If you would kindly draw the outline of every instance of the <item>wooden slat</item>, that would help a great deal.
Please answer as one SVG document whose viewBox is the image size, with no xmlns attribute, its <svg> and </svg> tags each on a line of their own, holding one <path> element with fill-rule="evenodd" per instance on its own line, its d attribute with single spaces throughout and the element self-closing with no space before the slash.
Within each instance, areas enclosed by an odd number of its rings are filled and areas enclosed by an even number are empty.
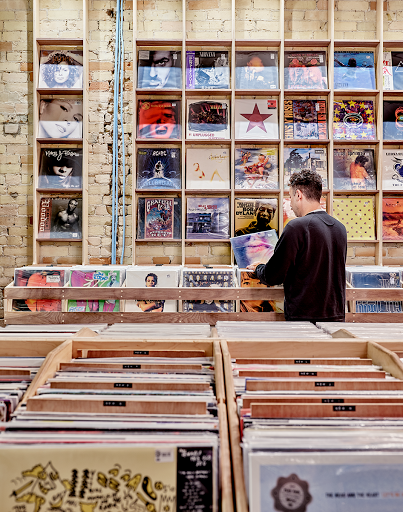
<svg viewBox="0 0 403 512">
<path fill-rule="evenodd" d="M 186 358 L 205 357 L 206 353 L 202 350 L 153 350 L 149 351 L 129 350 L 88 350 L 86 357 L 89 358 L 103 358 L 126 357 L 133 357 L 140 358 L 144 357 L 179 358 Z"/>
<path fill-rule="evenodd" d="M 232 489 L 232 483 L 231 460 L 229 442 L 229 433 L 228 428 L 227 413 L 225 405 L 219 402 L 218 407 L 219 430 L 220 440 L 220 463 L 219 467 L 221 487 L 221 512 L 234 512 L 233 496 Z"/>
<path fill-rule="evenodd" d="M 84 361 L 82 362 L 78 362 L 60 363 L 60 370 L 67 371 L 92 371 L 96 370 L 103 371 L 115 371 L 134 372 L 140 370 L 147 370 L 167 372 L 177 370 L 192 370 L 199 371 L 203 368 L 201 364 L 168 364 L 170 363 L 162 364 L 140 364 L 128 362 L 129 363 L 104 363 L 100 362 L 94 363 Z"/>
<path fill-rule="evenodd" d="M 380 366 L 387 371 L 394 377 L 399 379 L 403 379 L 403 365 L 399 357 L 395 353 L 388 349 L 374 342 L 369 341 L 367 346 L 368 352 L 368 357 L 371 357 L 375 364 Z"/>
<path fill-rule="evenodd" d="M 340 395 L 326 395 L 325 397 L 309 395 L 296 395 L 277 395 L 255 396 L 247 396 L 243 397 L 243 409 L 250 409 L 250 405 L 253 403 L 257 404 L 264 403 L 332 403 L 336 404 L 338 403 L 342 404 L 367 403 L 399 403 L 403 404 L 403 396 L 397 397 L 361 396 L 357 395 L 353 396 L 347 395 L 342 396 Z"/>
<path fill-rule="evenodd" d="M 335 391 L 369 391 L 371 390 L 382 391 L 403 390 L 403 381 L 380 379 L 367 379 L 363 380 L 345 379 L 315 379 L 291 379 L 275 381 L 271 380 L 246 380 L 246 389 L 250 391 L 314 391 L 319 393 L 322 391 L 330 392 Z"/>
<path fill-rule="evenodd" d="M 348 358 L 311 358 L 307 359 L 285 358 L 236 358 L 236 364 L 257 364 L 290 365 L 295 364 L 302 365 L 300 364 L 311 365 L 341 365 L 345 366 L 354 365 L 360 365 L 364 366 L 368 365 L 372 365 L 372 359 Z"/>
<path fill-rule="evenodd" d="M 118 380 L 118 379 L 113 382 L 99 381 L 97 382 L 87 378 L 83 379 L 68 380 L 58 379 L 50 380 L 50 389 L 90 389 L 94 390 L 97 389 L 108 390 L 112 389 L 116 391 L 120 389 L 147 390 L 161 390 L 184 391 L 205 391 L 211 388 L 208 383 L 182 382 L 171 382 L 168 380 L 164 382 L 159 381 L 149 382 L 142 382 L 134 381 L 129 378 L 125 378 L 123 382 Z"/>
<path fill-rule="evenodd" d="M 216 398 L 219 403 L 225 403 L 226 399 L 224 380 L 223 365 L 221 349 L 219 342 L 216 339 L 213 343 L 214 362 L 215 374 L 215 382 Z"/>
<path fill-rule="evenodd" d="M 360 379 L 376 379 L 385 378 L 386 374 L 385 372 L 376 370 L 372 371 L 360 371 L 354 370 L 350 371 L 344 370 L 336 371 L 338 370 L 309 370 L 309 369 L 300 371 L 284 370 L 267 370 L 261 369 L 251 370 L 247 369 L 245 370 L 239 369 L 239 377 L 262 378 L 268 377 L 281 378 L 281 377 L 288 378 L 299 378 L 303 379 L 315 377 L 316 378 L 333 378 L 338 379 L 340 378 L 351 379 L 355 378 Z"/>
<path fill-rule="evenodd" d="M 47 333 L 44 333 L 43 337 L 33 340 L 29 338 L 29 334 L 25 335 L 21 333 L 20 337 L 13 337 L 0 339 L 0 357 L 13 357 L 17 354 L 27 357 L 45 357 L 53 350 L 64 343 L 65 339 L 47 339 Z M 70 336 L 66 334 L 67 340 Z"/>
</svg>

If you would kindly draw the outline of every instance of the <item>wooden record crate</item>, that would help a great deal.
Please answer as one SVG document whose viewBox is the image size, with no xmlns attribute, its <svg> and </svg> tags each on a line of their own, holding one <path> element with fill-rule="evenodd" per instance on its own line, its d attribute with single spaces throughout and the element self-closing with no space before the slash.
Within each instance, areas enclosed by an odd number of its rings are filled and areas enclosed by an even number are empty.
<svg viewBox="0 0 403 512">
<path fill-rule="evenodd" d="M 224 374 L 227 398 L 227 406 L 234 490 L 235 507 L 237 512 L 248 512 L 248 502 L 246 494 L 243 470 L 243 459 L 241 447 L 240 424 L 237 411 L 231 359 L 238 358 L 284 358 L 294 360 L 316 358 L 349 358 L 356 357 L 366 359 L 371 359 L 373 364 L 381 367 L 397 379 L 403 380 L 403 365 L 399 358 L 400 351 L 403 355 L 403 342 L 395 341 L 382 341 L 378 342 L 355 339 L 339 339 L 330 340 L 299 340 L 295 339 L 283 340 L 259 340 L 221 339 L 220 342 L 223 354 Z"/>
<path fill-rule="evenodd" d="M 232 476 L 226 404 L 226 397 L 221 346 L 218 340 L 209 339 L 203 340 L 152 340 L 136 339 L 133 335 L 117 340 L 112 337 L 108 338 L 97 339 L 97 335 L 93 332 L 93 336 L 83 336 L 77 335 L 56 346 L 47 356 L 42 366 L 24 396 L 21 404 L 25 404 L 29 398 L 35 395 L 38 388 L 44 384 L 60 368 L 60 364 L 68 362 L 73 358 L 86 357 L 89 350 L 119 350 L 142 351 L 162 350 L 167 351 L 203 351 L 207 357 L 213 357 L 215 372 L 215 388 L 218 407 L 220 451 L 219 460 L 220 506 L 220 512 L 234 512 L 232 484 Z"/>
</svg>

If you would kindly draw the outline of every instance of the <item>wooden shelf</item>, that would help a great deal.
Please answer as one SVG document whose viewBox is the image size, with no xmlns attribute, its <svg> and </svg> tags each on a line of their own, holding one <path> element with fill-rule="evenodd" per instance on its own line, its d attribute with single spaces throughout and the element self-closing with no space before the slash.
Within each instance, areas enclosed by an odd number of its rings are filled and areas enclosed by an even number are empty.
<svg viewBox="0 0 403 512">
<path fill-rule="evenodd" d="M 288 89 L 284 90 L 284 96 L 288 97 L 295 96 L 312 96 L 316 97 L 327 96 L 331 93 L 330 89 Z"/>
<path fill-rule="evenodd" d="M 284 45 L 287 49 L 291 47 L 298 47 L 317 48 L 324 48 L 329 46 L 331 41 L 329 40 L 331 39 L 317 40 L 303 40 L 289 39 L 285 39 L 284 41 Z"/>
<path fill-rule="evenodd" d="M 236 39 L 235 41 L 235 45 L 236 49 L 244 47 L 248 48 L 251 47 L 255 47 L 260 49 L 273 47 L 275 48 L 279 48 L 281 44 L 281 40 L 276 39 L 270 40 L 271 39 L 257 40 L 250 40 Z"/>
<path fill-rule="evenodd" d="M 224 100 L 231 96 L 231 89 L 209 89 L 186 89 L 185 94 L 186 98 L 198 97 L 202 97 L 207 100 L 208 100 L 211 95 L 215 99 L 219 99 L 221 96 Z"/>
<path fill-rule="evenodd" d="M 347 90 L 335 89 L 334 92 L 334 96 L 338 98 L 341 97 L 344 99 L 344 97 L 366 97 L 364 98 L 370 97 L 374 97 L 379 94 L 380 90 L 366 90 L 368 89 L 362 90 Z"/>
<path fill-rule="evenodd" d="M 266 97 L 275 96 L 280 96 L 282 90 L 278 89 L 263 90 L 257 89 L 236 89 L 235 92 L 235 97 L 246 96 L 244 97 L 257 96 L 262 96 Z"/>
<path fill-rule="evenodd" d="M 59 48 L 72 46 L 76 47 L 77 46 L 83 46 L 84 40 L 80 38 L 71 38 L 73 39 L 65 38 L 36 38 L 36 43 L 40 46 L 56 46 Z"/>
<path fill-rule="evenodd" d="M 66 96 L 71 96 L 75 95 L 79 96 L 83 94 L 83 89 L 78 89 L 56 88 L 37 88 L 36 90 L 37 94 L 41 95 L 42 96 L 50 96 L 52 97 L 57 95 Z"/>
<path fill-rule="evenodd" d="M 345 47 L 350 49 L 369 48 L 375 48 L 379 45 L 380 41 L 378 40 L 364 40 L 366 41 L 360 40 L 335 40 L 334 43 L 335 48 L 340 48 Z"/>
</svg>

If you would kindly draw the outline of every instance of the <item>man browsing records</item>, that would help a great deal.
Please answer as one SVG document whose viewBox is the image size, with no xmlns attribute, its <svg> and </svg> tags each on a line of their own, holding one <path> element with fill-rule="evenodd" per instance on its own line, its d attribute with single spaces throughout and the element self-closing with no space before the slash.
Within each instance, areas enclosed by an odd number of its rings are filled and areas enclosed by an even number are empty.
<svg viewBox="0 0 403 512">
<path fill-rule="evenodd" d="M 345 321 L 345 266 L 347 247 L 347 236 L 345 226 L 321 209 L 320 202 L 322 191 L 322 180 L 319 174 L 311 170 L 303 170 L 292 175 L 289 182 L 290 188 L 291 207 L 297 217 L 286 225 L 272 256 L 267 263 L 259 262 L 251 264 L 247 268 L 254 271 L 257 277 L 268 286 L 284 283 L 285 305 L 285 319 L 291 321 Z"/>
</svg>

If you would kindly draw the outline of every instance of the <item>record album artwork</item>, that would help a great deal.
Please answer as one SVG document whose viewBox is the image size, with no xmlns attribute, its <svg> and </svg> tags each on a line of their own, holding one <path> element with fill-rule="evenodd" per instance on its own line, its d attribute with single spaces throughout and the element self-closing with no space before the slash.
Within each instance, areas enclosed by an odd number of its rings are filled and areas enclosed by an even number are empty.
<svg viewBox="0 0 403 512">
<path fill-rule="evenodd" d="M 385 140 L 403 140 L 403 101 L 395 100 L 397 101 L 388 101 L 384 100 L 383 105 L 383 136 Z"/>
<path fill-rule="evenodd" d="M 236 89 L 254 90 L 255 89 L 278 89 L 278 51 L 236 51 Z"/>
<path fill-rule="evenodd" d="M 348 240 L 375 240 L 375 205 L 373 196 L 358 196 L 356 197 L 351 196 L 347 197 L 333 197 L 333 216 L 341 222 L 345 227 L 347 231 L 347 236 Z"/>
<path fill-rule="evenodd" d="M 235 198 L 235 236 L 240 236 L 251 233 L 273 229 L 278 232 L 278 198 L 251 198 Z"/>
<path fill-rule="evenodd" d="M 322 51 L 315 52 L 303 51 L 298 52 L 290 51 L 284 51 L 284 77 L 285 89 L 327 89 L 327 79 L 326 56 L 326 52 Z"/>
<path fill-rule="evenodd" d="M 228 51 L 186 51 L 186 89 L 229 89 L 229 68 Z"/>
<path fill-rule="evenodd" d="M 187 114 L 186 139 L 205 140 L 226 140 L 230 139 L 230 120 L 229 101 L 224 100 L 220 101 L 207 100 L 201 101 L 187 100 Z"/>
<path fill-rule="evenodd" d="M 244 147 L 242 148 L 235 148 L 235 189 L 279 189 L 278 166 L 278 148 L 252 148 Z"/>
<path fill-rule="evenodd" d="M 333 130 L 333 136 L 335 140 L 375 140 L 376 136 L 375 131 L 375 118 L 373 101 L 369 100 L 341 100 L 334 101 Z"/>
<path fill-rule="evenodd" d="M 320 140 L 327 139 L 326 104 L 326 100 L 284 100 L 284 139 L 308 139 Z"/>
<path fill-rule="evenodd" d="M 55 97 L 50 99 L 41 99 L 39 103 L 39 117 L 38 138 L 65 139 L 82 139 L 83 134 L 82 130 L 83 122 L 83 109 L 82 100 Z"/>
<path fill-rule="evenodd" d="M 383 240 L 403 240 L 403 199 L 398 197 L 383 197 L 383 219 L 382 223 L 383 227 Z"/>
<path fill-rule="evenodd" d="M 392 52 L 384 52 L 383 73 L 384 86 L 384 90 L 403 90 L 403 52 Z"/>
<path fill-rule="evenodd" d="M 48 239 L 81 239 L 82 233 L 82 198 L 55 197 L 42 197 L 40 201 L 38 231 L 38 239 Z"/>
<path fill-rule="evenodd" d="M 283 200 L 283 227 L 285 227 L 289 221 L 290 221 L 296 218 L 296 216 L 294 212 L 291 207 L 291 201 L 290 197 L 284 197 Z M 326 198 L 325 196 L 321 196 L 320 202 L 321 208 L 325 211 L 327 211 L 327 203 Z"/>
<path fill-rule="evenodd" d="M 353 90 L 366 89 L 375 90 L 375 77 L 374 56 L 374 52 L 355 51 L 343 52 L 336 51 L 334 54 L 334 89 L 349 89 Z"/>
<path fill-rule="evenodd" d="M 226 148 L 222 149 L 214 148 L 186 148 L 186 189 L 230 189 L 229 169 L 230 159 L 230 150 Z"/>
<path fill-rule="evenodd" d="M 150 240 L 160 240 L 181 239 L 181 199 L 178 197 L 165 198 L 145 197 L 138 197 L 137 220 L 137 239 L 143 240 L 147 238 Z"/>
<path fill-rule="evenodd" d="M 181 189 L 181 160 L 179 148 L 166 148 L 156 147 L 142 148 L 137 148 L 137 189 L 153 189 L 158 190 Z"/>
<path fill-rule="evenodd" d="M 334 188 L 342 190 L 376 190 L 376 175 L 374 165 L 374 149 L 359 149 L 335 148 L 333 151 L 333 172 Z"/>
<path fill-rule="evenodd" d="M 288 185 L 291 175 L 304 169 L 309 169 L 317 172 L 322 177 L 322 186 L 324 189 L 328 189 L 327 162 L 327 149 L 325 146 L 321 147 L 301 148 L 291 147 L 286 146 L 284 149 L 284 190 L 289 190 L 289 185 Z"/>
<path fill-rule="evenodd" d="M 181 51 L 157 50 L 139 50 L 138 55 L 138 89 L 181 89 L 182 84 Z"/>
<path fill-rule="evenodd" d="M 284 301 L 254 299 L 256 300 L 240 300 L 240 312 L 269 312 L 284 313 Z M 238 283 L 241 288 L 267 288 L 267 285 L 263 283 L 257 278 L 253 278 L 251 272 L 243 269 L 238 269 Z"/>
<path fill-rule="evenodd" d="M 140 99 L 138 102 L 138 116 L 137 137 L 140 139 L 181 139 L 181 100 L 171 100 L 167 99 L 159 100 L 152 99 L 150 100 Z"/>
<path fill-rule="evenodd" d="M 278 240 L 278 237 L 275 230 L 271 230 L 247 234 L 240 236 L 234 237 L 230 239 L 231 245 L 239 268 L 244 268 L 253 263 L 260 261 L 267 262 L 271 257 L 273 255 L 275 246 Z"/>
<path fill-rule="evenodd" d="M 38 188 L 47 189 L 80 189 L 82 186 L 82 148 L 48 148 L 42 147 L 40 155 L 40 164 L 38 180 Z"/>
<path fill-rule="evenodd" d="M 277 100 L 273 99 L 235 99 L 235 138 L 242 140 L 248 139 L 257 140 L 278 139 L 278 121 Z"/>
<path fill-rule="evenodd" d="M 187 197 L 186 239 L 228 239 L 230 234 L 229 219 L 229 197 Z"/>
<path fill-rule="evenodd" d="M 46 50 L 42 49 L 40 53 L 40 63 L 38 89 L 53 89 L 57 88 L 66 89 L 83 89 L 83 52 L 79 50 Z"/>
<path fill-rule="evenodd" d="M 399 189 L 403 189 L 403 150 L 397 149 L 383 149 L 383 159 L 382 186 L 383 190 Z"/>
</svg>

